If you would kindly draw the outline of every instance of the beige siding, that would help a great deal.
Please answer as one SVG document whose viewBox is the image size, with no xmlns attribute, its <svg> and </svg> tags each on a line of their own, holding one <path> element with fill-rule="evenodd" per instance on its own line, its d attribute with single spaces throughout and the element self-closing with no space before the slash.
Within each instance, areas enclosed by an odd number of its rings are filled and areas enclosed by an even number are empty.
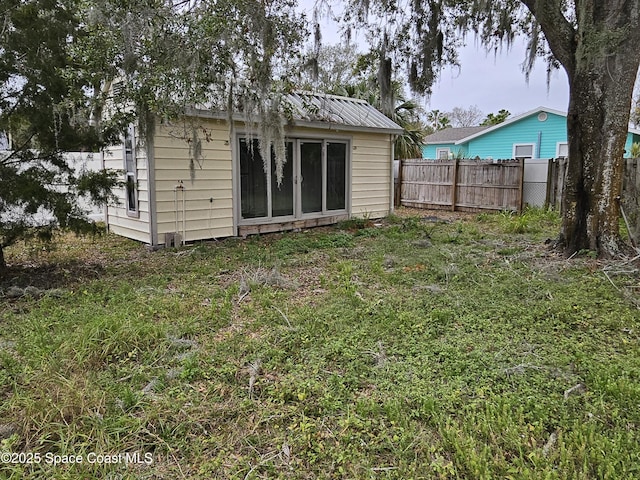
<svg viewBox="0 0 640 480">
<path fill-rule="evenodd" d="M 228 127 L 224 123 L 214 120 L 198 119 L 196 124 L 202 147 L 200 164 L 195 165 L 194 178 L 191 180 L 189 143 L 186 138 L 191 135 L 193 128 L 180 122 L 170 125 L 158 125 L 154 146 L 156 203 L 158 238 L 160 244 L 164 244 L 164 233 L 176 232 L 176 218 L 178 223 L 178 232 L 183 233 L 183 207 L 186 214 L 185 227 L 186 233 L 185 240 L 189 241 L 230 236 L 234 235 L 233 222 L 232 179 L 232 166 Z M 185 191 L 176 193 L 175 189 L 181 180 Z"/>
<path fill-rule="evenodd" d="M 327 139 L 334 138 L 349 138 L 352 144 L 351 159 L 351 214 L 356 217 L 363 216 L 368 216 L 372 218 L 380 218 L 390 214 L 391 188 L 391 138 L 390 134 L 359 132 L 334 132 L 329 130 L 304 128 L 288 130 L 286 134 L 294 138 L 308 136 Z"/>
<path fill-rule="evenodd" d="M 383 217 L 389 214 L 391 194 L 391 146 L 390 135 L 386 134 L 360 133 L 354 133 L 352 143 L 352 216 L 369 216 L 373 218 Z"/>
<path fill-rule="evenodd" d="M 140 217 L 136 218 L 128 216 L 124 204 L 125 197 L 123 188 L 115 191 L 121 202 L 120 207 L 109 207 L 108 215 L 110 227 L 113 232 L 147 243 L 151 243 L 149 205 L 149 184 L 155 189 L 155 223 L 157 227 L 157 242 L 164 245 L 166 233 L 186 231 L 185 241 L 191 241 L 235 235 L 233 215 L 234 205 L 238 200 L 233 198 L 233 177 L 232 152 L 227 124 L 218 120 L 198 119 L 196 125 L 201 141 L 201 161 L 195 165 L 193 179 L 189 168 L 191 155 L 187 138 L 194 129 L 179 122 L 172 124 L 157 124 L 154 142 L 154 180 L 150 183 L 148 179 L 147 161 L 143 151 L 138 150 L 137 157 Z M 391 195 L 390 187 L 391 155 L 390 136 L 386 134 L 351 132 L 334 132 L 326 130 L 305 128 L 288 130 L 287 135 L 293 138 L 343 139 L 351 141 L 351 186 L 350 213 L 354 216 L 382 217 L 388 214 Z M 118 146 L 105 153 L 105 164 L 107 168 L 123 171 L 122 147 Z M 182 184 L 185 191 L 176 191 L 176 186 Z"/>
<path fill-rule="evenodd" d="M 139 217 L 128 216 L 125 205 L 125 193 L 124 188 L 117 188 L 113 190 L 119 201 L 119 205 L 111 205 L 107 207 L 107 220 L 110 230 L 114 233 L 146 243 L 150 243 L 149 206 L 149 188 L 146 152 L 144 148 L 136 148 L 136 154 Z M 104 153 L 105 168 L 118 171 L 120 175 L 119 179 L 123 181 L 124 177 L 123 146 L 119 145 L 107 149 Z"/>
</svg>

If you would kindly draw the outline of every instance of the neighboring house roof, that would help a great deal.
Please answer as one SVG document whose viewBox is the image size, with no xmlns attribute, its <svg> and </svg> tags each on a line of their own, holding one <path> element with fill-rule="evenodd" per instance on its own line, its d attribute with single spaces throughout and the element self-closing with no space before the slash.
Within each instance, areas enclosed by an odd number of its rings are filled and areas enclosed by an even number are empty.
<svg viewBox="0 0 640 480">
<path fill-rule="evenodd" d="M 325 94 L 305 92 L 296 92 L 285 95 L 284 100 L 288 105 L 287 112 L 290 116 L 290 122 L 296 126 L 348 131 L 368 131 L 393 134 L 401 134 L 404 130 L 398 125 L 364 100 Z M 227 118 L 226 113 L 212 111 L 200 106 L 189 110 L 189 114 L 206 117 Z M 241 113 L 233 113 L 233 119 L 237 121 L 246 121 L 245 116 Z"/>
<path fill-rule="evenodd" d="M 535 114 L 539 114 L 543 112 L 550 113 L 561 116 L 566 117 L 566 113 L 561 111 L 544 107 L 540 107 L 508 119 L 501 123 L 489 127 L 479 132 L 474 133 L 459 139 L 454 143 L 458 144 L 465 143 L 473 139 L 499 129 L 523 119 Z"/>
<path fill-rule="evenodd" d="M 475 134 L 489 128 L 488 126 L 475 126 L 473 127 L 450 127 L 437 131 L 432 134 L 425 137 L 424 140 L 424 144 L 448 144 L 457 142 L 459 140 Z"/>
<path fill-rule="evenodd" d="M 561 111 L 544 107 L 537 108 L 508 119 L 501 123 L 491 126 L 486 126 L 459 128 L 448 128 L 437 132 L 424 138 L 424 144 L 453 143 L 457 145 L 465 143 L 471 140 L 507 126 L 525 118 L 544 112 L 554 114 L 559 116 L 566 117 L 566 113 Z M 640 135 L 640 129 L 629 128 L 628 132 L 638 135 Z"/>
</svg>

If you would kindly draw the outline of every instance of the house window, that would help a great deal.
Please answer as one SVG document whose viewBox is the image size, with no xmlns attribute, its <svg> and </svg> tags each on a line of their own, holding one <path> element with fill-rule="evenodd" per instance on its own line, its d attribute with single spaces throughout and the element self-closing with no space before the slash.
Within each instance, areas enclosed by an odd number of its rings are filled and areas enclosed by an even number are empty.
<svg viewBox="0 0 640 480">
<path fill-rule="evenodd" d="M 513 149 L 513 159 L 523 160 L 530 159 L 534 158 L 534 152 L 535 144 L 514 144 Z"/>
<path fill-rule="evenodd" d="M 239 150 L 240 190 L 240 221 L 246 223 L 255 223 L 257 219 L 279 221 L 290 220 L 304 216 L 321 216 L 347 210 L 348 186 L 348 142 L 336 140 L 291 139 L 286 142 L 286 158 L 281 185 L 277 184 L 275 156 L 272 150 L 267 166 L 270 175 L 264 175 L 265 163 L 259 150 L 258 140 L 240 137 L 238 141 Z"/>
<path fill-rule="evenodd" d="M 448 148 L 440 148 L 436 149 L 436 155 L 437 159 L 447 160 L 450 156 L 450 149 Z"/>
<path fill-rule="evenodd" d="M 556 158 L 564 157 L 564 158 L 568 157 L 568 143 L 560 143 L 560 141 L 557 145 Z"/>
<path fill-rule="evenodd" d="M 129 126 L 126 131 L 124 137 L 123 158 L 124 156 L 125 186 L 125 198 L 127 214 L 131 216 L 139 216 L 138 204 L 137 183 L 137 169 L 135 151 L 135 134 L 133 126 Z"/>
</svg>

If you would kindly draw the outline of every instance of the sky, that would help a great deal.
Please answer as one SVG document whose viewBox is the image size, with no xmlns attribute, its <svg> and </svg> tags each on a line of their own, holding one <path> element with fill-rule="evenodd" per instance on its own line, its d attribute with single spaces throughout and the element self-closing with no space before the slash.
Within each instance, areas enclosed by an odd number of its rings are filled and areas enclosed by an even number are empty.
<svg viewBox="0 0 640 480">
<path fill-rule="evenodd" d="M 482 48 L 478 48 L 471 43 L 460 52 L 460 68 L 445 68 L 434 86 L 432 95 L 426 105 L 427 110 L 451 111 L 454 107 L 467 107 L 475 104 L 483 113 L 496 112 L 503 108 L 511 112 L 513 116 L 529 111 L 542 106 L 566 112 L 569 96 L 567 74 L 561 69 L 552 73 L 550 82 L 548 87 L 546 65 L 542 59 L 538 59 L 527 83 L 521 66 L 525 58 L 525 47 L 523 41 L 514 43 L 510 51 L 503 50 L 496 55 L 492 53 L 486 54 Z"/>
<path fill-rule="evenodd" d="M 497 54 L 486 54 L 482 48 L 475 46 L 473 38 L 469 38 L 466 46 L 460 52 L 460 67 L 446 67 L 441 73 L 433 88 L 432 97 L 421 102 L 425 110 L 451 111 L 455 107 L 467 108 L 475 105 L 485 114 L 496 113 L 501 109 L 506 109 L 514 116 L 542 106 L 566 112 L 569 98 L 568 83 L 565 70 L 559 70 L 552 73 L 551 81 L 548 89 L 546 67 L 543 59 L 538 59 L 527 83 L 521 65 L 525 58 L 524 40 L 515 41 L 510 50 L 505 49 Z M 321 20 L 322 43 L 326 45 L 337 44 L 341 41 L 337 24 L 325 18 Z M 300 9 L 307 13 L 308 18 L 312 18 L 312 11 L 315 0 L 300 0 Z M 364 51 L 367 47 L 356 31 L 355 37 Z"/>
</svg>

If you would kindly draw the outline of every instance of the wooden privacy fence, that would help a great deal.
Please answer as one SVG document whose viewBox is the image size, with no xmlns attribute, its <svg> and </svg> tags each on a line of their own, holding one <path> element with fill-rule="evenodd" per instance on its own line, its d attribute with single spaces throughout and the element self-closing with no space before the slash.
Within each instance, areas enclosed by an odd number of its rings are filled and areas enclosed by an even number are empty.
<svg viewBox="0 0 640 480">
<path fill-rule="evenodd" d="M 421 208 L 469 211 L 490 210 L 503 210 L 522 211 L 524 164 L 522 160 L 500 160 L 496 161 L 467 159 L 437 160 L 415 159 L 417 160 L 401 160 L 398 179 L 400 197 L 398 203 L 404 206 Z"/>
<path fill-rule="evenodd" d="M 630 227 L 631 235 L 636 241 L 640 240 L 640 159 L 624 158 L 623 180 L 621 202 L 622 210 Z M 548 173 L 546 205 L 560 210 L 562 192 L 566 176 L 567 162 L 565 158 L 549 159 Z"/>
<path fill-rule="evenodd" d="M 566 176 L 567 162 L 567 158 L 558 158 L 556 159 L 549 159 L 548 173 L 547 178 L 547 191 L 546 204 L 551 207 L 559 209 L 560 205 L 562 192 Z M 623 203 L 631 202 L 638 199 L 638 194 L 640 194 L 640 159 L 625 158 L 623 171 L 623 186 L 622 195 Z"/>
<path fill-rule="evenodd" d="M 556 159 L 549 159 L 547 174 L 547 191 L 545 204 L 548 206 L 559 210 L 564 183 L 566 176 L 567 158 L 558 158 Z"/>
</svg>

